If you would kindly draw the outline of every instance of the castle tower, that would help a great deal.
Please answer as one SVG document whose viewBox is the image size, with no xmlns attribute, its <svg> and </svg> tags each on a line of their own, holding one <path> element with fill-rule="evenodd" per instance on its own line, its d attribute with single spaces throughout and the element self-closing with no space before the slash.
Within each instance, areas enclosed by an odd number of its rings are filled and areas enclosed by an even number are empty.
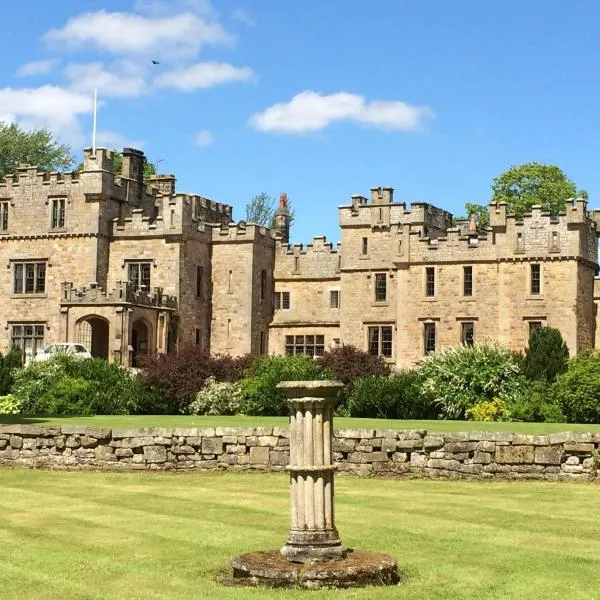
<svg viewBox="0 0 600 600">
<path fill-rule="evenodd" d="M 282 243 L 287 244 L 289 243 L 290 222 L 290 214 L 287 203 L 287 194 L 283 192 L 280 196 L 279 205 L 274 217 L 274 229 L 280 233 L 282 237 Z"/>
</svg>

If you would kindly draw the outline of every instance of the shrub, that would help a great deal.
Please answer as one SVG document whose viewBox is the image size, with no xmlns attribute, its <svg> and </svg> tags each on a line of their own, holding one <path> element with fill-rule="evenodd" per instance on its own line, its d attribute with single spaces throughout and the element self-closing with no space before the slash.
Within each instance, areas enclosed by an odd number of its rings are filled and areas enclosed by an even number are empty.
<svg viewBox="0 0 600 600">
<path fill-rule="evenodd" d="M 356 380 L 371 377 L 387 377 L 390 373 L 390 367 L 381 356 L 375 356 L 361 350 L 351 345 L 344 345 L 328 351 L 316 359 L 316 363 L 321 366 L 330 370 L 334 377 L 348 386 Z"/>
<path fill-rule="evenodd" d="M 479 402 L 466 410 L 465 413 L 467 419 L 473 421 L 483 421 L 487 422 L 494 421 L 506 421 L 510 416 L 510 411 L 505 401 L 495 397 L 492 401 L 485 400 Z"/>
<path fill-rule="evenodd" d="M 402 371 L 390 378 L 380 377 L 363 378 L 356 380 L 348 397 L 347 410 L 349 416 L 356 417 L 402 419 L 424 419 L 435 418 L 435 408 L 430 401 L 420 395 L 420 378 L 418 372 L 414 370 Z"/>
<path fill-rule="evenodd" d="M 245 371 L 250 364 L 250 356 L 233 357 L 226 355 L 211 356 L 209 353 L 202 351 L 198 345 L 188 345 L 179 349 L 178 353 L 167 355 L 148 356 L 143 359 L 142 366 L 142 380 L 144 387 L 154 393 L 155 401 L 162 404 L 163 412 L 175 414 L 186 411 L 188 406 L 209 377 L 213 377 L 218 381 L 235 381 L 243 377 Z"/>
<path fill-rule="evenodd" d="M 300 355 L 282 357 L 276 356 L 255 358 L 248 372 L 248 378 L 241 381 L 242 397 L 240 407 L 242 413 L 248 415 L 262 415 L 269 416 L 288 415 L 288 410 L 284 395 L 276 389 L 276 385 L 283 381 L 293 381 L 323 379 L 332 378 L 332 373 L 321 367 L 310 356 Z"/>
<path fill-rule="evenodd" d="M 14 380 L 14 370 L 22 367 L 22 358 L 20 349 L 14 345 L 9 352 L 4 356 L 0 353 L 0 396 L 6 395 L 10 393 Z"/>
<path fill-rule="evenodd" d="M 238 382 L 217 382 L 215 378 L 211 376 L 206 380 L 202 389 L 197 393 L 196 398 L 188 407 L 189 414 L 206 415 L 233 415 L 239 412 L 241 396 L 241 384 Z"/>
<path fill-rule="evenodd" d="M 422 390 L 426 397 L 436 404 L 445 418 L 454 419 L 464 418 L 466 410 L 483 401 L 492 401 L 497 398 L 511 405 L 523 394 L 524 381 L 515 357 L 509 350 L 497 344 L 475 344 L 471 346 L 463 346 L 448 348 L 426 357 L 422 362 L 419 369 L 422 380 Z"/>
<path fill-rule="evenodd" d="M 523 371 L 526 377 L 530 380 L 544 380 L 549 382 L 553 382 L 557 375 L 566 371 L 569 352 L 566 344 L 559 330 L 549 327 L 542 327 L 533 331 L 529 339 L 529 344 L 522 365 Z"/>
<path fill-rule="evenodd" d="M 13 395 L 20 404 L 23 414 L 36 415 L 67 414 L 72 415 L 116 414 L 129 414 L 137 411 L 145 393 L 140 384 L 137 377 L 113 363 L 109 363 L 100 359 L 84 360 L 66 355 L 58 355 L 50 360 L 43 362 L 34 362 L 16 372 L 13 388 Z"/>
<path fill-rule="evenodd" d="M 553 386 L 554 398 L 560 407 L 567 421 L 573 423 L 600 423 L 600 351 L 590 351 L 571 358 L 568 363 L 567 371 L 558 376 Z"/>
<path fill-rule="evenodd" d="M 545 381 L 533 381 L 527 388 L 524 393 L 510 408 L 512 419 L 518 421 L 541 422 L 564 422 L 565 419 L 560 406 L 556 402 L 553 397 L 553 388 Z"/>
<path fill-rule="evenodd" d="M 0 396 L 0 415 L 19 414 L 21 409 L 20 404 L 11 394 Z"/>
</svg>

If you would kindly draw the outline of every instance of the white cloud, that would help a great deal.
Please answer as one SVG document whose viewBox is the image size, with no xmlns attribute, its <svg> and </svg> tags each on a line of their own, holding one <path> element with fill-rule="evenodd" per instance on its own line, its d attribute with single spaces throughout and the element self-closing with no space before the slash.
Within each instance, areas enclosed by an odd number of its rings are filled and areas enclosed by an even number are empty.
<svg viewBox="0 0 600 600">
<path fill-rule="evenodd" d="M 328 95 L 324 95 L 308 90 L 295 95 L 289 103 L 274 104 L 261 113 L 251 115 L 250 122 L 256 129 L 267 132 L 298 133 L 318 131 L 337 121 L 353 121 L 388 130 L 407 131 L 419 130 L 422 126 L 424 119 L 434 116 L 433 110 L 424 106 L 412 106 L 400 101 L 378 101 L 366 102 L 363 96 L 342 92 Z"/>
<path fill-rule="evenodd" d="M 183 10 L 189 10 L 207 16 L 213 16 L 217 13 L 212 4 L 209 0 L 137 0 L 134 4 L 134 10 L 154 15 L 164 15 Z"/>
<path fill-rule="evenodd" d="M 214 141 L 214 136 L 209 130 L 203 129 L 196 135 L 195 140 L 196 145 L 205 146 L 211 145 Z"/>
<path fill-rule="evenodd" d="M 127 60 L 113 62 L 107 71 L 102 64 L 98 62 L 94 63 L 78 64 L 73 63 L 66 66 L 64 73 L 71 82 L 71 89 L 82 92 L 90 93 L 96 87 L 101 97 L 137 97 L 144 94 L 148 90 L 148 86 L 145 76 L 147 71 L 146 67 L 135 62 Z"/>
<path fill-rule="evenodd" d="M 96 137 L 97 145 L 100 147 L 105 147 L 120 151 L 126 147 L 130 147 L 138 149 L 142 149 L 144 145 L 144 142 L 139 140 L 132 140 L 117 132 L 109 130 L 98 130 Z"/>
<path fill-rule="evenodd" d="M 249 27 L 256 27 L 256 22 L 250 15 L 247 11 L 241 8 L 236 8 L 231 11 L 231 17 L 235 20 L 240 22 Z"/>
<path fill-rule="evenodd" d="M 50 43 L 65 44 L 75 47 L 94 45 L 102 50 L 117 54 L 145 54 L 148 59 L 165 60 L 172 57 L 195 56 L 202 46 L 212 44 L 225 44 L 233 42 L 231 36 L 218 22 L 210 22 L 191 11 L 175 15 L 155 18 L 132 13 L 100 11 L 83 13 L 68 20 L 64 27 L 47 32 L 44 36 L 44 40 Z"/>
<path fill-rule="evenodd" d="M 192 91 L 197 89 L 213 87 L 225 83 L 237 81 L 247 81 L 253 77 L 253 71 L 248 67 L 236 67 L 227 63 L 206 62 L 202 63 L 198 63 L 188 67 L 165 72 L 155 79 L 155 84 L 160 87 L 172 87 L 184 91 Z"/>
<path fill-rule="evenodd" d="M 49 74 L 57 63 L 57 61 L 53 59 L 46 59 L 44 60 L 31 61 L 23 65 L 17 70 L 16 75 L 20 77 L 25 77 Z"/>
</svg>

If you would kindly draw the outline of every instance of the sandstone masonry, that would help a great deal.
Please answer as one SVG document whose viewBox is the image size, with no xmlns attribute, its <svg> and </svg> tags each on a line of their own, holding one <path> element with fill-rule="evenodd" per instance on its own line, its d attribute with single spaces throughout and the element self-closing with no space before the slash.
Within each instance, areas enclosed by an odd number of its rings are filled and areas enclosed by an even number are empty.
<svg viewBox="0 0 600 600">
<path fill-rule="evenodd" d="M 0 465 L 65 470 L 149 471 L 160 470 L 232 470 L 283 471 L 289 463 L 289 429 L 275 427 L 240 428 L 236 427 L 194 428 L 107 429 L 76 426 L 51 427 L 31 425 L 0 425 Z M 340 429 L 334 432 L 334 459 L 340 472 L 362 476 L 502 479 L 596 480 L 600 466 L 600 432 L 564 432 L 547 435 L 530 435 L 499 432 L 459 432 L 443 434 L 421 430 Z"/>
</svg>

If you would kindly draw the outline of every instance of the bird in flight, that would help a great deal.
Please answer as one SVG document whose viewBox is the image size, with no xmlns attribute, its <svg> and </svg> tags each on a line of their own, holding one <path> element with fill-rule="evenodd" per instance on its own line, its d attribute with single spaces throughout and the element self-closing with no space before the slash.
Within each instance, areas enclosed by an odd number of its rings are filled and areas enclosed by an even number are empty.
<svg viewBox="0 0 600 600">
<path fill-rule="evenodd" d="M 152 60 L 152 64 L 154 65 L 158 65 L 160 64 L 159 61 L 155 60 Z"/>
</svg>

